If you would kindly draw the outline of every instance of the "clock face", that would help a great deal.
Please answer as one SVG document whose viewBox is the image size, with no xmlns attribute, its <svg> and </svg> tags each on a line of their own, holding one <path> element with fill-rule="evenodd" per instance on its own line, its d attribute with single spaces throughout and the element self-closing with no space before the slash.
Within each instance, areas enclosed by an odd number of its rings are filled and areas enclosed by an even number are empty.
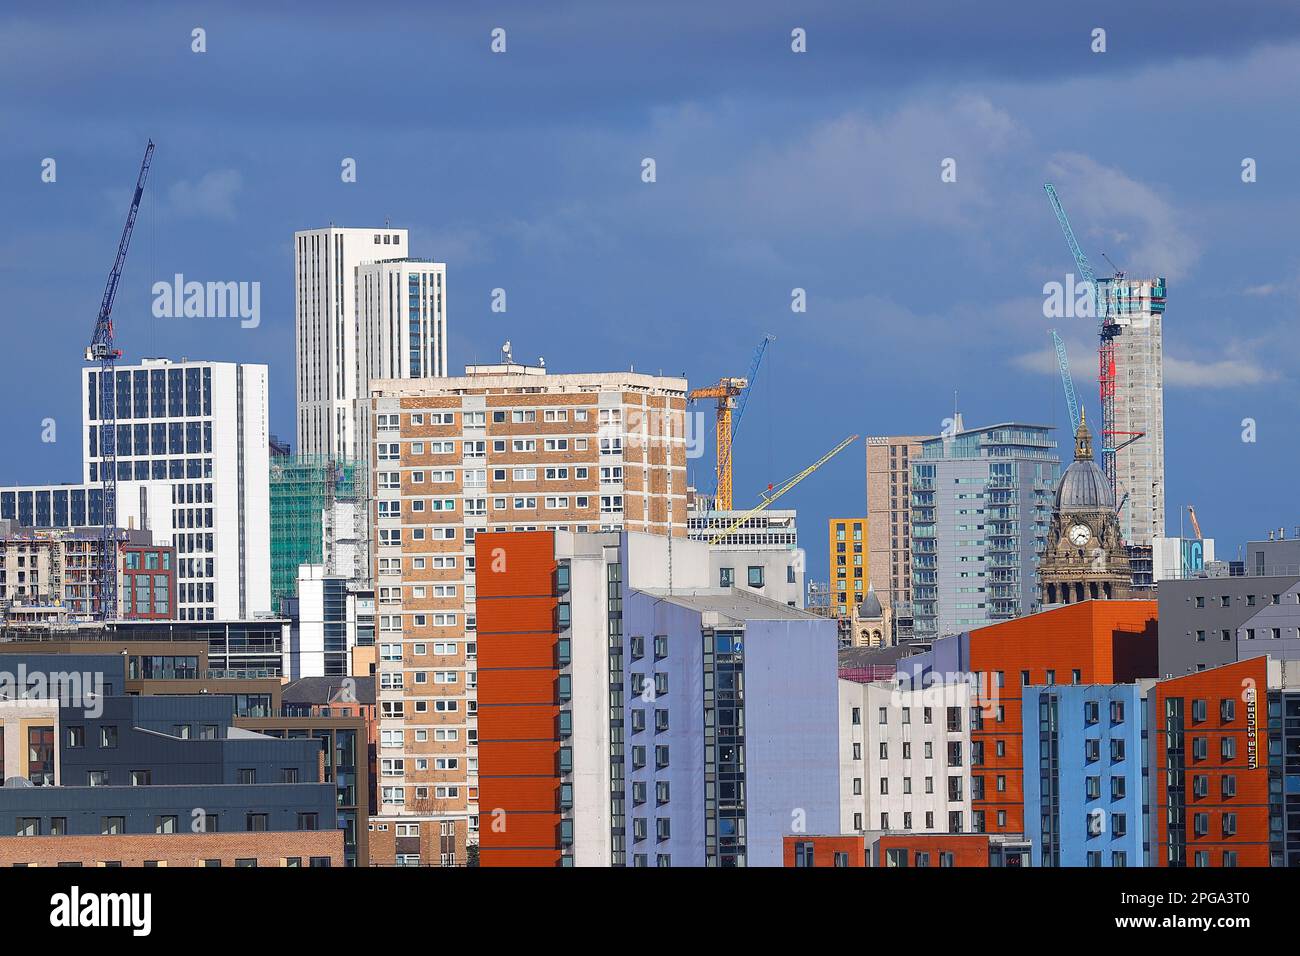
<svg viewBox="0 0 1300 956">
<path fill-rule="evenodd" d="M 1071 527 L 1068 532 L 1068 536 L 1070 541 L 1077 546 L 1082 547 L 1091 539 L 1091 531 L 1085 524 L 1076 524 Z"/>
</svg>

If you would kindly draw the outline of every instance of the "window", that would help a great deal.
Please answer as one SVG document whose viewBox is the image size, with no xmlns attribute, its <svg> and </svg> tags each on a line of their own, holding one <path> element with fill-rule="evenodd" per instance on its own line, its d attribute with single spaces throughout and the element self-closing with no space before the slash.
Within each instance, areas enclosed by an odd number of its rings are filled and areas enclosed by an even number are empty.
<svg viewBox="0 0 1300 956">
<path fill-rule="evenodd" d="M 764 568 L 761 566 L 749 566 L 747 570 L 748 576 L 748 585 L 753 588 L 761 588 L 765 586 L 764 575 Z"/>
</svg>

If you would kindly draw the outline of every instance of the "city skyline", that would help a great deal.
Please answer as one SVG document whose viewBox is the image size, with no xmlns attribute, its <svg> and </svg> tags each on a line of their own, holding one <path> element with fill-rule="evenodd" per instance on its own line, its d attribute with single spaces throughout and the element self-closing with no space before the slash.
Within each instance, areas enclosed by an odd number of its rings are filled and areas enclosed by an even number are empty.
<svg viewBox="0 0 1300 956">
<path fill-rule="evenodd" d="M 429 17 L 429 30 L 388 38 L 394 54 L 314 89 L 304 50 L 358 57 L 365 24 L 339 30 L 344 8 L 326 5 L 320 23 L 289 22 L 256 10 L 198 17 L 161 8 L 130 40 L 148 55 L 125 62 L 113 52 L 125 23 L 89 8 L 74 26 L 32 15 L 7 21 L 3 79 L 55 73 L 0 111 L 21 135 L 0 148 L 10 202 L 3 281 L 14 316 L 47 316 L 47 321 L 10 323 L 16 367 L 0 386 L 9 415 L 3 484 L 72 480 L 79 457 L 75 379 L 139 152 L 150 135 L 160 146 L 114 317 L 128 363 L 150 356 L 269 364 L 272 433 L 294 440 L 292 233 L 334 225 L 409 229 L 411 254 L 447 263 L 449 371 L 495 358 L 502 342 L 560 372 L 624 368 L 686 376 L 693 386 L 744 373 L 763 333 L 776 334 L 735 448 L 737 506 L 755 503 L 762 488 L 800 470 L 844 434 L 938 434 L 956 402 L 971 428 L 1011 419 L 1055 424 L 1058 444 L 1068 445 L 1069 425 L 1046 330 L 1061 328 L 1090 420 L 1098 420 L 1092 321 L 1043 318 L 1042 286 L 1075 271 L 1040 186 L 1054 181 L 1094 262 L 1105 252 L 1131 275 L 1169 277 L 1165 338 L 1166 526 L 1173 535 L 1189 502 L 1225 558 L 1291 518 L 1277 506 L 1295 459 L 1285 440 L 1294 368 L 1285 321 L 1300 289 L 1280 221 L 1300 200 L 1287 158 L 1293 136 L 1275 121 L 1296 84 L 1300 15 L 1277 4 L 1205 31 L 1214 7 L 1192 3 L 1175 24 L 1105 4 L 1082 17 L 1050 12 L 1000 18 L 997 36 L 966 42 L 981 15 L 950 4 L 927 31 L 924 57 L 893 50 L 868 14 L 751 7 L 742 26 L 717 13 L 681 12 L 690 30 L 667 30 L 650 15 L 577 4 L 563 29 L 523 7 Z M 782 499 L 799 511 L 811 578 L 821 580 L 826 518 L 865 512 L 865 470 L 859 446 Z M 153 318 L 151 286 L 179 274 L 201 281 L 262 283 L 258 325 L 227 319 Z M 1168 149 L 1118 151 L 1104 133 L 1117 125 Z M 858 373 L 905 400 L 861 408 Z M 919 36 L 921 14 L 894 12 L 889 36 Z M 712 489 L 712 456 L 689 461 L 691 483 Z M 691 62 L 680 75 L 656 65 L 664 48 Z M 1088 37 L 1095 24 L 1108 28 L 1108 52 L 1092 53 Z M 793 28 L 807 30 L 807 54 L 790 50 Z M 62 251 L 45 263 L 22 253 L 45 245 Z M 1258 182 L 1242 183 L 1241 161 L 1257 160 Z M 507 52 L 493 55 L 490 32 L 506 29 Z M 190 51 L 194 27 L 206 30 L 206 53 Z M 944 159 L 956 158 L 957 182 L 940 181 Z M 57 161 L 57 180 L 42 182 L 42 159 Z M 790 311 L 794 289 L 805 290 L 807 312 Z M 58 441 L 41 442 L 45 419 L 57 422 Z M 643 182 L 643 159 L 655 159 L 656 182 Z M 1245 418 L 1257 423 L 1256 442 L 1242 441 Z M 506 312 L 492 312 L 496 288 L 506 291 Z M 340 177 L 345 160 L 356 161 L 356 182 Z M 359 118 L 341 122 L 328 97 Z M 1215 114 L 1216 129 L 1188 118 Z"/>
</svg>

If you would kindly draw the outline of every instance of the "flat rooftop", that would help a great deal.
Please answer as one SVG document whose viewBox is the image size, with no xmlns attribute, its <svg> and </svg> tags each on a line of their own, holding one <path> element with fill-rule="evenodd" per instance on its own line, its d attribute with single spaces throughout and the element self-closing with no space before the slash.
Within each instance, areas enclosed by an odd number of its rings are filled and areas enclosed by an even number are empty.
<svg viewBox="0 0 1300 956">
<path fill-rule="evenodd" d="M 828 620 L 811 613 L 734 588 L 661 589 L 657 588 L 637 589 L 643 593 L 660 598 L 669 603 L 703 613 L 712 614 L 739 623 L 749 620 Z"/>
</svg>

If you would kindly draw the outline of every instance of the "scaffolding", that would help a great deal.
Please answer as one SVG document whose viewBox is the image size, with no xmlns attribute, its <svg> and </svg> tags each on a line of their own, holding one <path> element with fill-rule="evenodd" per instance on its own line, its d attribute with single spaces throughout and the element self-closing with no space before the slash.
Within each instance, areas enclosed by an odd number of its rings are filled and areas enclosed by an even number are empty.
<svg viewBox="0 0 1300 956">
<path fill-rule="evenodd" d="M 1119 276 L 1101 283 L 1108 288 L 1109 313 L 1120 330 L 1114 341 L 1114 391 L 1113 436 L 1103 439 L 1108 447 L 1113 447 L 1117 500 L 1126 502 L 1120 513 L 1122 535 L 1129 544 L 1150 544 L 1153 537 L 1163 536 L 1165 501 L 1162 328 L 1166 297 L 1165 278 L 1139 279 Z"/>
<path fill-rule="evenodd" d="M 365 502 L 365 475 L 362 464 L 354 460 L 319 455 L 275 456 L 271 457 L 270 472 L 271 561 L 272 607 L 278 607 L 280 599 L 296 597 L 298 568 L 303 564 L 323 564 L 325 556 L 325 512 L 339 501 Z"/>
</svg>

